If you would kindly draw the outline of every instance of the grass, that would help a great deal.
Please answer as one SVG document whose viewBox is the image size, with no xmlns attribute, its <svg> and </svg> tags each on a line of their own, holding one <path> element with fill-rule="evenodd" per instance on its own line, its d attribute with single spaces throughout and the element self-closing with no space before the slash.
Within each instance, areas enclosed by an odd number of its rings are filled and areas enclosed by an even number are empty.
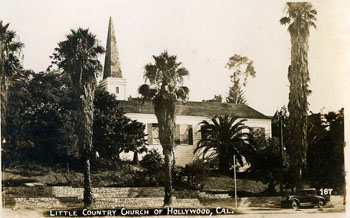
<svg viewBox="0 0 350 218">
<path fill-rule="evenodd" d="M 43 185 L 52 186 L 65 186 L 82 187 L 83 183 L 83 173 L 74 171 L 70 171 L 68 172 L 59 168 L 55 168 L 45 167 L 38 165 L 31 165 L 31 167 L 23 166 L 19 166 L 15 168 L 7 168 L 2 171 L 2 186 L 26 186 L 26 183 L 38 183 Z M 92 171 L 92 183 L 93 187 L 101 187 L 118 186 L 123 187 L 133 185 L 137 185 L 136 183 L 141 179 L 138 175 L 139 170 L 137 167 L 123 166 L 121 170 L 116 171 L 112 170 L 96 171 Z"/>
<path fill-rule="evenodd" d="M 233 191 L 235 186 L 233 178 L 225 176 L 217 176 L 215 177 L 205 177 L 201 183 L 202 183 L 204 191 L 205 190 L 218 191 Z M 268 187 L 260 182 L 257 182 L 253 180 L 243 179 L 238 179 L 236 180 L 237 188 L 237 192 L 249 192 L 253 194 L 257 194 L 262 192 Z"/>
<path fill-rule="evenodd" d="M 27 186 L 27 183 L 32 183 L 32 185 L 61 186 L 83 187 L 83 173 L 74 171 L 68 171 L 58 167 L 54 168 L 44 167 L 39 165 L 31 164 L 30 167 L 26 166 L 19 166 L 15 168 L 7 168 L 2 171 L 2 186 Z M 143 172 L 143 168 L 127 163 L 122 163 L 118 170 L 92 170 L 92 187 L 132 187 L 149 186 L 148 180 L 144 182 Z M 185 192 L 194 189 L 200 189 L 209 193 L 228 193 L 232 195 L 234 191 L 234 180 L 230 177 L 217 174 L 214 174 L 196 179 L 196 184 L 190 185 L 186 183 L 181 184 L 174 182 L 174 187 L 177 191 L 181 190 Z M 237 179 L 237 193 L 241 196 L 256 196 L 263 192 L 268 187 L 264 184 L 253 180 L 243 179 Z"/>
</svg>

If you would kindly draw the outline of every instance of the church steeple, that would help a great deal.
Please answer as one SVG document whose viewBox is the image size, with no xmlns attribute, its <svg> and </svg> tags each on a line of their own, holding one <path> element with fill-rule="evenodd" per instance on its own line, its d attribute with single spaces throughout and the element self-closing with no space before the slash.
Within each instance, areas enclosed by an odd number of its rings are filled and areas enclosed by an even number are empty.
<svg viewBox="0 0 350 218">
<path fill-rule="evenodd" d="M 110 77 L 115 78 L 122 78 L 122 73 L 120 65 L 118 49 L 117 48 L 117 43 L 113 24 L 112 17 L 110 17 L 109 22 L 108 32 L 106 49 L 105 60 L 104 70 L 103 79 Z"/>
<path fill-rule="evenodd" d="M 100 83 L 100 86 L 110 93 L 114 94 L 118 100 L 127 100 L 127 96 L 126 89 L 127 81 L 122 75 L 119 58 L 119 54 L 117 49 L 117 45 L 114 28 L 111 16 L 109 22 L 106 51 L 105 60 L 103 79 Z"/>
</svg>

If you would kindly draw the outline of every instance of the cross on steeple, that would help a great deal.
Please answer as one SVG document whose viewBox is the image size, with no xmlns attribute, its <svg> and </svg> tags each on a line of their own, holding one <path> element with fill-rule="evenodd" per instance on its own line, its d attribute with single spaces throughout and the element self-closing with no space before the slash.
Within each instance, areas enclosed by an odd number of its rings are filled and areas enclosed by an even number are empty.
<svg viewBox="0 0 350 218">
<path fill-rule="evenodd" d="M 104 70 L 103 79 L 110 77 L 115 78 L 122 78 L 122 73 L 120 65 L 118 49 L 117 48 L 117 43 L 113 24 L 112 17 L 110 17 L 109 22 L 108 32 L 106 49 L 105 60 Z"/>
</svg>

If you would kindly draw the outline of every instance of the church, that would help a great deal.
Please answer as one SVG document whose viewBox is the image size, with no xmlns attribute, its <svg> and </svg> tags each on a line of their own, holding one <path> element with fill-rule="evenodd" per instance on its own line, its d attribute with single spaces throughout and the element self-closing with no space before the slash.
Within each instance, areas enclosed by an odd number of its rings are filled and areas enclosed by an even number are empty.
<svg viewBox="0 0 350 218">
<path fill-rule="evenodd" d="M 193 161 L 196 156 L 193 152 L 196 147 L 198 142 L 201 138 L 200 129 L 200 123 L 204 120 L 209 120 L 209 117 L 216 114 L 221 114 L 224 112 L 246 120 L 245 125 L 249 126 L 252 131 L 260 131 L 265 133 L 266 137 L 271 137 L 271 119 L 263 114 L 246 105 L 239 104 L 212 102 L 189 102 L 184 103 L 178 102 L 176 106 L 176 122 L 175 141 L 176 145 L 175 150 L 175 157 L 176 165 L 183 166 Z M 162 154 L 162 148 L 159 141 L 158 134 L 158 128 L 157 119 L 154 113 L 153 107 L 151 102 L 145 102 L 143 105 L 141 101 L 132 100 L 128 100 L 126 91 L 127 79 L 123 77 L 123 74 L 121 70 L 118 50 L 112 18 L 110 18 L 109 23 L 104 67 L 103 78 L 99 85 L 109 92 L 115 94 L 119 102 L 119 106 L 123 108 L 128 118 L 144 123 L 146 127 L 149 149 L 155 148 Z M 122 154 L 120 158 L 125 158 L 132 159 L 132 153 L 127 154 Z"/>
</svg>

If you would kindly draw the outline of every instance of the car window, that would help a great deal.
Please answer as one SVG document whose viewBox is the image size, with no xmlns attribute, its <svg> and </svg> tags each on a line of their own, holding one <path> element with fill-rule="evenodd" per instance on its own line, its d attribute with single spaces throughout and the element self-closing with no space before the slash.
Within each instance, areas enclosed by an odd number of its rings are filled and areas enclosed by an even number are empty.
<svg viewBox="0 0 350 218">
<path fill-rule="evenodd" d="M 315 190 L 307 190 L 306 193 L 308 195 L 315 195 L 315 193 L 316 195 Z"/>
</svg>

